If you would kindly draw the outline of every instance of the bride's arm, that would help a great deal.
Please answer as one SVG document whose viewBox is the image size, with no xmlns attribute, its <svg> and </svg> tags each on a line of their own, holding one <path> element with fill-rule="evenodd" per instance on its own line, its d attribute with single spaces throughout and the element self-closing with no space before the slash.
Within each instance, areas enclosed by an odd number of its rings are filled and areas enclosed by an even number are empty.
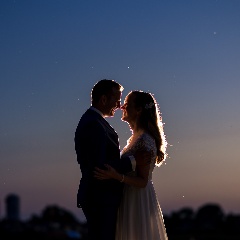
<svg viewBox="0 0 240 240">
<path fill-rule="evenodd" d="M 101 180 L 110 179 L 115 179 L 126 184 L 135 186 L 136 187 L 142 188 L 146 187 L 148 181 L 149 169 L 150 165 L 138 166 L 136 167 L 137 175 L 138 176 L 129 176 L 122 174 L 121 174 L 114 169 L 114 168 L 109 165 L 106 164 L 105 167 L 106 165 L 107 170 L 99 169 L 101 168 L 95 168 L 94 175 L 97 179 Z"/>
<path fill-rule="evenodd" d="M 137 176 L 124 176 L 124 183 L 135 186 L 135 187 L 144 188 L 145 188 L 148 182 L 148 179 L 150 166 L 149 164 L 147 165 L 140 165 L 142 166 L 137 165 L 136 168 Z"/>
<path fill-rule="evenodd" d="M 121 174 L 114 169 L 114 168 L 109 165 L 105 165 L 107 169 L 105 170 L 98 168 L 94 171 L 94 174 L 96 178 L 101 180 L 108 179 L 115 179 L 126 184 L 132 185 L 136 187 L 142 188 L 146 187 L 148 180 L 150 164 L 150 162 L 151 161 L 147 160 L 140 159 L 141 157 L 139 156 L 139 160 L 137 157 L 136 162 L 137 162 L 136 169 L 137 176 L 129 176 Z M 144 156 L 146 159 L 146 155 L 143 154 L 142 157 Z M 138 164 L 139 161 L 142 164 Z M 142 163 L 146 162 L 145 163 L 145 164 Z"/>
</svg>

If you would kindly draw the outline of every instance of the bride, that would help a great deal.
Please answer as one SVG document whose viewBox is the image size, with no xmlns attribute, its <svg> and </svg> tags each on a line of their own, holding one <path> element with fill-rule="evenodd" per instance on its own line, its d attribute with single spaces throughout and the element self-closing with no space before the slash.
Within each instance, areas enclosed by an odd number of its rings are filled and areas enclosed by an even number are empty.
<svg viewBox="0 0 240 240">
<path fill-rule="evenodd" d="M 133 155 L 138 151 L 142 151 L 147 152 L 150 159 L 145 164 L 137 165 L 135 171 L 129 173 L 125 175 L 119 173 L 109 165 L 106 165 L 106 170 L 96 168 L 95 177 L 101 180 L 110 179 L 115 179 L 125 184 L 122 198 L 118 213 L 116 237 L 115 240 L 144 240 L 148 239 L 155 240 L 168 240 L 162 212 L 154 189 L 154 185 L 152 179 L 152 174 L 155 166 L 160 166 L 166 158 L 166 148 L 167 144 L 163 129 L 163 125 L 157 102 L 151 93 L 140 91 L 131 91 L 125 98 L 124 103 L 121 107 L 122 111 L 122 120 L 128 123 L 132 133 L 121 153 L 121 156 Z"/>
</svg>

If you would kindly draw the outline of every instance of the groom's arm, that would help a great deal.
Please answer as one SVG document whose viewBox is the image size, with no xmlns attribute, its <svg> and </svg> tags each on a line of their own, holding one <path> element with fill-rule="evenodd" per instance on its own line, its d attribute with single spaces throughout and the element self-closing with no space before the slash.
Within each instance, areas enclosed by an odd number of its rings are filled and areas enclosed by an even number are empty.
<svg viewBox="0 0 240 240">
<path fill-rule="evenodd" d="M 150 153 L 144 150 L 139 150 L 133 155 L 131 155 L 129 156 L 132 166 L 134 172 L 136 168 L 138 166 L 144 166 L 150 164 L 151 160 L 151 158 L 150 160 L 151 155 Z"/>
<path fill-rule="evenodd" d="M 141 149 L 132 155 L 125 157 L 121 157 L 120 162 L 116 161 L 110 163 L 111 166 L 116 169 L 119 173 L 124 174 L 128 173 L 129 172 L 135 171 L 138 166 L 144 166 L 150 164 L 151 160 L 151 158 L 150 153 L 144 150 L 145 149 Z"/>
<path fill-rule="evenodd" d="M 131 156 L 121 157 L 120 162 L 119 160 L 119 165 L 116 169 L 118 172 L 123 174 L 133 171 L 135 171 L 136 167 L 136 161 L 134 156 L 132 154 Z"/>
</svg>

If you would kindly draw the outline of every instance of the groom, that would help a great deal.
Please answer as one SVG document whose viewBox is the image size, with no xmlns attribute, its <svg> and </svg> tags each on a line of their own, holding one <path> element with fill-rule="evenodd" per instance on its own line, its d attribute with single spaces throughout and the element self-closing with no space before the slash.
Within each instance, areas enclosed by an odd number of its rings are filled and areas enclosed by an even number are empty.
<svg viewBox="0 0 240 240">
<path fill-rule="evenodd" d="M 115 240 L 115 235 L 117 214 L 122 194 L 123 183 L 115 180 L 110 180 L 100 181 L 93 177 L 94 167 L 104 168 L 104 164 L 108 164 L 112 166 L 122 173 L 129 172 L 135 170 L 137 156 L 133 156 L 120 159 L 120 151 L 118 135 L 115 131 L 105 119 L 105 117 L 113 117 L 116 110 L 120 108 L 122 92 L 123 88 L 120 84 L 113 80 L 103 79 L 96 83 L 93 88 L 91 94 L 91 106 L 82 116 L 76 129 L 74 141 L 77 158 L 82 176 L 80 182 L 77 197 L 77 206 L 82 209 L 87 220 L 89 240 Z"/>
</svg>

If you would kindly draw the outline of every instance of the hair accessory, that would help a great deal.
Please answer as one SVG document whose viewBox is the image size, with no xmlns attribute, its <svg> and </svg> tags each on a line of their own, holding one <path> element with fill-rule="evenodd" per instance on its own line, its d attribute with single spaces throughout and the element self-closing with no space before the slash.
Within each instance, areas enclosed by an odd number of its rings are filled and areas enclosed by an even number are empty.
<svg viewBox="0 0 240 240">
<path fill-rule="evenodd" d="M 151 103 L 145 105 L 145 109 L 149 109 L 153 107 L 155 105 L 152 101 Z"/>
</svg>

